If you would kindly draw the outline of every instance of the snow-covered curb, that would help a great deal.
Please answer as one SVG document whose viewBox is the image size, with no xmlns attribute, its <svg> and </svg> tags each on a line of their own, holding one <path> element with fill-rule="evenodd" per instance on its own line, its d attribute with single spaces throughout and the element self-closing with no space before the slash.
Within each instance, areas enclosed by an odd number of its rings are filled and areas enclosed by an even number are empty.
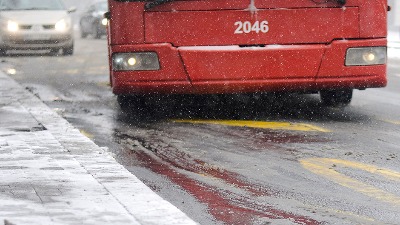
<svg viewBox="0 0 400 225">
<path fill-rule="evenodd" d="M 34 143 L 38 149 L 42 143 L 48 141 L 54 146 L 54 152 L 45 152 L 41 154 L 31 154 L 42 161 L 37 163 L 47 163 L 56 161 L 62 170 L 70 170 L 75 182 L 72 187 L 89 186 L 82 196 L 77 199 L 83 204 L 79 207 L 85 208 L 85 203 L 96 209 L 106 209 L 116 204 L 121 210 L 121 215 L 134 217 L 129 224 L 157 225 L 162 224 L 176 225 L 180 224 L 184 225 L 197 224 L 177 208 L 156 194 L 136 177 L 115 161 L 113 157 L 82 134 L 65 120 L 8 76 L 0 72 L 0 95 L 12 98 L 11 104 L 18 103 L 46 129 L 40 132 L 34 137 L 28 132 L 23 133 L 14 132 L 13 137 L 14 142 L 20 140 L 20 144 Z M 69 214 L 68 207 L 60 209 L 51 208 L 51 204 L 36 205 L 45 215 L 31 215 L 33 220 L 28 223 L 24 223 L 26 220 L 16 220 L 23 224 L 35 224 L 34 218 L 44 218 L 49 217 L 51 222 L 43 221 L 39 224 L 64 224 L 53 220 L 51 213 L 57 213 L 61 211 L 65 214 Z M 19 204 L 20 199 L 10 199 L 0 193 L 0 201 L 2 205 L 6 203 L 4 199 L 11 205 Z M 99 210 L 98 212 L 103 218 L 110 217 L 109 222 L 115 221 L 110 218 L 117 218 L 116 210 L 112 208 L 113 215 L 107 215 Z M 2 217 L 6 214 L 0 210 L 0 222 L 11 217 Z M 58 199 L 68 200 L 68 196 L 54 196 Z M 108 205 L 103 199 L 112 199 L 112 204 Z M 35 204 L 28 201 L 23 204 L 25 209 L 30 206 L 25 204 Z M 80 224 L 92 224 L 90 219 Z M 103 193 L 97 193 L 99 185 Z M 127 224 L 121 221 L 113 224 Z M 17 135 L 26 135 L 19 139 Z M 93 203 L 92 199 L 99 199 Z M 58 207 L 63 206 L 57 202 Z M 25 141 L 27 137 L 32 139 Z M 32 179 L 36 179 L 33 173 Z M 88 185 L 92 181 L 93 186 Z M 24 148 L 29 149 L 30 145 Z M 0 107 L 2 102 L 0 97 Z M 38 172 L 43 171 L 38 168 Z M 97 221 L 93 217 L 93 222 Z M 97 187 L 92 189 L 89 187 Z"/>
</svg>

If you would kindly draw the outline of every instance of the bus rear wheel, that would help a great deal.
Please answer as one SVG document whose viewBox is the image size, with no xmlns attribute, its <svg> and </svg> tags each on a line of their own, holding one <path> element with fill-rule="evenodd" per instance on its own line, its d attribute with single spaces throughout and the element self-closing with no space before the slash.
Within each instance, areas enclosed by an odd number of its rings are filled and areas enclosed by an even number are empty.
<svg viewBox="0 0 400 225">
<path fill-rule="evenodd" d="M 352 99 L 353 91 L 352 89 L 346 89 L 342 90 L 324 90 L 320 91 L 320 96 L 322 103 L 326 106 L 341 106 L 343 107 L 349 105 Z"/>
<path fill-rule="evenodd" d="M 117 101 L 122 111 L 134 111 L 143 108 L 145 104 L 145 100 L 143 96 L 127 95 L 118 95 L 117 97 Z"/>
</svg>

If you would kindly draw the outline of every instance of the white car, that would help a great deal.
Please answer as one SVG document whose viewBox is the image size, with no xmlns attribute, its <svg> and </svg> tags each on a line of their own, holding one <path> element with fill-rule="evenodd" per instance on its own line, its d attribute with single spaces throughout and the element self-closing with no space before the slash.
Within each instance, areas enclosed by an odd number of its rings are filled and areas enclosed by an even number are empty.
<svg viewBox="0 0 400 225">
<path fill-rule="evenodd" d="M 74 43 L 72 21 L 70 14 L 77 9 L 73 8 L 67 10 L 61 0 L 0 0 L 0 55 L 4 55 L 9 50 L 38 50 L 47 49 L 55 53 L 62 49 L 63 55 L 73 55 Z"/>
</svg>

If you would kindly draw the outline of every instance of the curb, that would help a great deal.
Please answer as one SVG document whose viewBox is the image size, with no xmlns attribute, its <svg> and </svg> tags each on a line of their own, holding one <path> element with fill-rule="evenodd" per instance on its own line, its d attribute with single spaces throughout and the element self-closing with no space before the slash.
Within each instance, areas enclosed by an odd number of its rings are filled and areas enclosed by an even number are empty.
<svg viewBox="0 0 400 225">
<path fill-rule="evenodd" d="M 102 191 L 94 196 L 87 196 L 81 193 L 78 197 L 79 207 L 85 208 L 85 204 L 95 207 L 99 211 L 79 214 L 80 218 L 64 219 L 71 208 L 76 207 L 68 196 L 56 196 L 60 202 L 48 204 L 44 202 L 38 205 L 31 201 L 24 199 L 11 198 L 5 195 L 3 191 L 0 192 L 0 201 L 4 207 L 0 206 L 0 221 L 9 222 L 16 225 L 27 224 L 101 224 L 99 220 L 108 224 L 177 225 L 184 225 L 197 224 L 181 211 L 170 203 L 159 196 L 121 165 L 110 155 L 84 135 L 37 98 L 8 76 L 1 72 L 0 73 L 0 100 L 7 98 L 9 102 L 22 106 L 44 129 L 35 133 L 36 136 L 16 132 L 11 136 L 15 139 L 20 135 L 24 135 L 21 140 L 30 139 L 31 143 L 51 142 L 53 147 L 47 148 L 38 155 L 32 153 L 32 149 L 23 153 L 26 158 L 30 155 L 56 163 L 61 168 L 58 173 L 63 176 L 70 174 L 72 178 L 77 174 L 88 179 L 73 183 L 73 187 L 92 186 Z M 11 142 L 9 135 L 0 135 L 0 166 L 5 165 L 2 161 L 6 155 L 2 153 L 3 149 L 1 143 Z M 113 204 L 121 211 L 121 215 L 109 214 L 101 210 L 108 209 L 112 210 Z M 32 215 L 32 209 L 25 213 L 24 209 L 36 207 Z M 36 168 L 29 168 L 29 173 L 34 173 Z M 14 211 L 3 211 L 12 208 L 14 206 Z M 39 179 L 35 176 L 27 179 Z M 0 180 L 0 187 L 5 186 Z M 55 180 L 50 178 L 53 183 L 60 180 Z M 38 170 L 42 175 L 44 170 Z M 84 216 L 91 216 L 85 219 Z M 93 198 L 97 202 L 92 202 Z M 2 105 L 0 101 L 0 110 Z"/>
</svg>

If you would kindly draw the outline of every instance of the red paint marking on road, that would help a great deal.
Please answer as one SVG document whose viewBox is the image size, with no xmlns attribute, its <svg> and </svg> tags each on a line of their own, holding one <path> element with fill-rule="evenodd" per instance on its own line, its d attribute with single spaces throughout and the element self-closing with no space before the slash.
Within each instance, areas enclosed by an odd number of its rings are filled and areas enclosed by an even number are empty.
<svg viewBox="0 0 400 225">
<path fill-rule="evenodd" d="M 270 196 L 277 193 L 273 193 L 269 190 L 263 187 L 252 184 L 245 182 L 238 178 L 241 175 L 228 171 L 224 170 L 223 168 L 217 167 L 210 165 L 203 161 L 198 159 L 194 159 L 188 154 L 184 152 L 179 150 L 172 146 L 156 146 L 146 145 L 146 148 L 153 152 L 155 154 L 164 162 L 170 163 L 173 167 L 181 169 L 198 174 L 209 176 L 224 180 L 227 183 L 247 191 L 251 193 L 256 196 Z"/>
<path fill-rule="evenodd" d="M 216 191 L 210 186 L 196 181 L 184 175 L 173 169 L 173 165 L 168 165 L 160 162 L 147 153 L 139 150 L 140 151 L 133 151 L 137 159 L 147 168 L 158 174 L 164 175 L 173 182 L 181 187 L 200 201 L 208 206 L 210 214 L 214 216 L 214 218 L 227 224 L 251 224 L 256 218 L 283 219 L 287 219 L 298 224 L 309 225 L 319 225 L 321 223 L 313 219 L 288 213 L 277 209 L 274 209 L 270 206 L 262 205 L 252 202 L 248 199 L 232 198 L 232 193 L 225 191 Z M 181 165 L 179 169 L 184 169 Z"/>
</svg>

